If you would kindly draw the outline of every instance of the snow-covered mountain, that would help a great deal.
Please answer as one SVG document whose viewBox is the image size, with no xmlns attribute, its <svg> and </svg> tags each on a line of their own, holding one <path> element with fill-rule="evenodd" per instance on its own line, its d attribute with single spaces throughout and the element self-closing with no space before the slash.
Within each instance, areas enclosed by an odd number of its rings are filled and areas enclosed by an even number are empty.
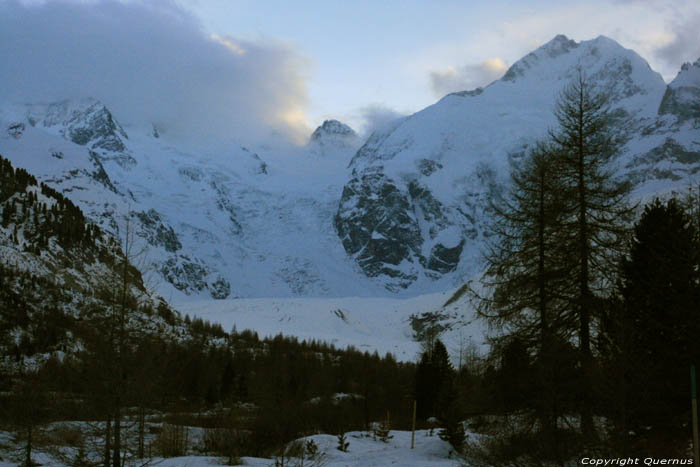
<svg viewBox="0 0 700 467">
<path fill-rule="evenodd" d="M 105 106 L 93 99 L 26 105 L 1 109 L 0 153 L 73 199 L 99 225 L 118 236 L 125 236 L 127 227 L 147 247 L 140 265 L 160 294 L 177 302 L 190 296 L 217 298 L 316 295 L 372 295 L 381 293 L 382 286 L 362 277 L 337 240 L 332 221 L 349 161 L 360 144 L 354 131 L 339 122 L 327 122 L 317 130 L 308 146 L 270 155 L 270 160 L 240 146 L 188 145 L 158 127 L 122 126 Z"/>
<path fill-rule="evenodd" d="M 677 78 L 669 85 L 636 53 L 603 36 L 579 43 L 560 35 L 515 63 L 502 78 L 481 89 L 447 95 L 437 103 L 413 115 L 396 121 L 384 131 L 373 134 L 351 161 L 352 176 L 345 186 L 334 224 L 344 247 L 368 276 L 382 278 L 391 290 L 447 287 L 480 271 L 479 257 L 488 197 L 502 188 L 508 174 L 510 161 L 522 157 L 535 140 L 555 125 L 553 110 L 556 98 L 581 68 L 597 89 L 610 95 L 616 133 L 626 141 L 621 154 L 614 163 L 621 177 L 629 177 L 636 185 L 635 196 L 681 188 L 700 178 L 700 137 L 698 65 L 685 65 Z"/>
<path fill-rule="evenodd" d="M 187 141 L 158 125 L 129 125 L 95 99 L 0 108 L 0 153 L 75 201 L 91 219 L 113 234 L 124 236 L 129 230 L 148 247 L 140 266 L 160 294 L 176 301 L 209 298 L 321 296 L 408 296 L 450 290 L 478 272 L 487 197 L 504 186 L 511 160 L 522 157 L 533 142 L 555 124 L 552 112 L 557 95 L 581 66 L 601 90 L 611 93 L 617 128 L 626 141 L 622 155 L 615 161 L 620 174 L 636 182 L 636 196 L 682 188 L 700 176 L 700 62 L 684 65 L 677 78 L 668 85 L 634 52 L 605 37 L 577 43 L 560 35 L 514 64 L 503 77 L 484 88 L 451 94 L 416 114 L 396 120 L 362 141 L 350 127 L 330 119 L 316 130 L 305 147 L 250 150 L 231 143 Z"/>
</svg>

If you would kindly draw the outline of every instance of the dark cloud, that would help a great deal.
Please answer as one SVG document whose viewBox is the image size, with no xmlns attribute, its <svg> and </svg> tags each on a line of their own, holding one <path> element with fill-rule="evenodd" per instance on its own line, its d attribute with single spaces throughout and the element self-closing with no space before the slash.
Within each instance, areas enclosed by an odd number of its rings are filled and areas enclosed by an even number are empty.
<svg viewBox="0 0 700 467">
<path fill-rule="evenodd" d="M 160 127 L 199 136 L 232 137 L 248 142 L 271 132 L 294 136 L 299 132 L 306 133 L 303 115 L 307 101 L 306 85 L 303 77 L 305 62 L 286 46 L 280 44 L 239 41 L 232 38 L 219 38 L 206 35 L 195 18 L 171 2 L 166 0 L 122 2 L 107 0 L 83 3 L 64 1 L 27 5 L 14 1 L 0 1 L 0 102 L 43 102 L 68 98 L 94 97 L 103 101 L 120 119 L 134 123 L 156 122 Z"/>
<path fill-rule="evenodd" d="M 436 71 L 430 72 L 430 80 L 432 90 L 436 97 L 441 97 L 452 92 L 468 90 L 487 85 L 494 80 L 499 78 L 503 75 L 507 68 L 506 64 L 500 59 L 490 59 L 478 64 L 465 65 L 460 68 L 455 68 L 451 67 L 442 71 Z"/>
<path fill-rule="evenodd" d="M 686 17 L 682 21 L 678 21 L 669 28 L 674 35 L 674 39 L 669 43 L 657 49 L 654 53 L 655 57 L 671 65 L 679 67 L 682 63 L 690 61 L 693 62 L 700 58 L 700 12 Z"/>
</svg>

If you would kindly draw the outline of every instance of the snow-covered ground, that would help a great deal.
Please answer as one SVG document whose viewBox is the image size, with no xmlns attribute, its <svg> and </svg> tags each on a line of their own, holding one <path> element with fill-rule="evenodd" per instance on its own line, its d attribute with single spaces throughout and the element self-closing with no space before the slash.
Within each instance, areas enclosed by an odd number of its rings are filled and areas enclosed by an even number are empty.
<svg viewBox="0 0 700 467">
<path fill-rule="evenodd" d="M 300 339 L 325 341 L 340 347 L 353 346 L 361 351 L 378 352 L 381 356 L 390 351 L 400 361 L 416 361 L 421 345 L 416 339 L 411 317 L 419 318 L 425 313 L 438 313 L 442 323 L 451 327 L 443 333 L 442 338 L 456 361 L 461 347 L 464 351 L 470 342 L 483 350 L 485 335 L 484 323 L 477 320 L 474 311 L 464 298 L 447 307 L 442 306 L 453 295 L 452 291 L 430 294 L 405 299 L 391 298 L 289 298 L 212 300 L 183 302 L 175 306 L 182 312 L 214 322 L 221 323 L 225 330 L 230 330 L 235 326 L 238 331 L 249 329 L 256 331 L 262 337 L 280 334 L 296 336 Z"/>
<path fill-rule="evenodd" d="M 299 440 L 303 442 L 311 440 L 317 445 L 319 454 L 315 461 L 304 460 L 304 466 L 344 467 L 351 466 L 388 466 L 392 465 L 408 467 L 450 467 L 465 464 L 453 454 L 450 444 L 440 439 L 435 431 L 431 437 L 428 430 L 417 430 L 415 436 L 414 449 L 410 449 L 411 439 L 411 431 L 390 431 L 392 438 L 385 442 L 373 439 L 367 432 L 350 432 L 345 435 L 349 443 L 347 452 L 342 452 L 337 449 L 338 441 L 336 436 L 324 434 L 315 435 Z M 224 458 L 211 456 L 189 456 L 166 458 L 154 458 L 150 465 L 157 465 L 161 467 L 194 467 L 222 465 Z M 240 465 L 264 467 L 275 465 L 275 459 L 265 458 L 242 457 Z M 64 465 L 47 455 L 39 452 L 32 458 L 41 465 L 60 467 Z M 1 457 L 0 467 L 16 466 L 17 464 Z M 301 465 L 298 460 L 291 458 L 288 465 Z"/>
<path fill-rule="evenodd" d="M 428 430 L 420 430 L 416 432 L 414 449 L 410 449 L 411 431 L 390 431 L 393 438 L 385 442 L 374 440 L 368 433 L 358 432 L 352 432 L 345 434 L 349 445 L 346 453 L 337 449 L 338 441 L 336 436 L 328 435 L 316 435 L 305 438 L 301 441 L 313 440 L 319 448 L 322 458 L 317 465 L 323 465 L 328 467 L 361 466 L 388 466 L 392 465 L 403 466 L 456 466 L 463 465 L 459 459 L 455 458 L 450 445 L 439 438 L 436 432 L 430 437 Z M 269 465 L 270 459 L 243 458 L 244 465 L 265 466 Z M 311 463 L 304 465 L 316 465 Z"/>
</svg>

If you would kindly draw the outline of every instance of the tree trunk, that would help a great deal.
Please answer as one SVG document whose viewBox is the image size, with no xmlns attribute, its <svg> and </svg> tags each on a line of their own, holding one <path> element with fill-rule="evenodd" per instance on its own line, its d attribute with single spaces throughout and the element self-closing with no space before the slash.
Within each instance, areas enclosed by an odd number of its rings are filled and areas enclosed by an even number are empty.
<svg viewBox="0 0 700 467">
<path fill-rule="evenodd" d="M 545 275 L 545 207 L 545 176 L 544 171 L 540 171 L 539 210 L 538 235 L 538 278 L 540 323 L 541 333 L 540 337 L 541 341 L 541 351 L 544 356 L 546 349 L 546 344 L 548 329 L 546 310 L 546 292 L 545 288 L 546 284 Z"/>
<path fill-rule="evenodd" d="M 32 447 L 33 438 L 32 440 L 33 431 L 33 427 L 30 422 L 27 426 L 27 439 L 25 447 L 25 467 L 30 467 L 34 464 L 31 459 Z"/>
<path fill-rule="evenodd" d="M 121 441 L 120 437 L 121 433 L 120 418 L 120 403 L 118 396 L 115 408 L 114 433 L 113 460 L 112 467 L 121 467 L 120 455 L 121 445 Z"/>
<path fill-rule="evenodd" d="M 111 418 L 108 414 L 106 419 L 105 440 L 104 466 L 105 467 L 110 467 L 111 449 Z"/>
<path fill-rule="evenodd" d="M 590 346 L 590 318 L 589 259 L 590 254 L 589 247 L 587 210 L 588 198 L 586 192 L 585 176 L 586 172 L 585 162 L 584 133 L 583 85 L 581 86 L 579 108 L 578 172 L 579 234 L 580 269 L 579 286 L 579 303 L 580 325 L 579 337 L 582 379 L 581 392 L 581 430 L 584 437 L 589 439 L 594 437 L 595 433 L 592 419 L 591 394 L 592 387 L 591 382 L 592 357 Z"/>
<path fill-rule="evenodd" d="M 145 411 L 144 407 L 140 407 L 139 412 L 139 421 L 138 452 L 138 458 L 142 460 L 145 456 L 144 448 L 145 428 Z"/>
</svg>

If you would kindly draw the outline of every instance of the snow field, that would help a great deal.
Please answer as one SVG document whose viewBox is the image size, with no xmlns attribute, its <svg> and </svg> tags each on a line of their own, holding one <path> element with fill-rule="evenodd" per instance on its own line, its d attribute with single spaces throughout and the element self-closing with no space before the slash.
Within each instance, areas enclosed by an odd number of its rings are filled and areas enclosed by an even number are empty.
<svg viewBox="0 0 700 467">
<path fill-rule="evenodd" d="M 411 325 L 411 316 L 419 316 L 423 313 L 438 312 L 453 326 L 441 335 L 456 364 L 460 344 L 464 347 L 469 341 L 485 351 L 485 324 L 476 320 L 473 310 L 464 298 L 446 308 L 442 305 L 454 294 L 453 290 L 447 292 L 428 294 L 406 299 L 350 297 L 346 298 L 299 298 L 214 300 L 183 302 L 174 306 L 183 313 L 221 324 L 228 332 L 235 326 L 238 331 L 248 329 L 256 331 L 262 337 L 280 334 L 295 336 L 301 340 L 325 341 L 339 347 L 353 346 L 361 351 L 377 352 L 381 355 L 391 352 L 399 361 L 417 361 L 422 345 L 414 339 L 414 330 Z"/>
</svg>

